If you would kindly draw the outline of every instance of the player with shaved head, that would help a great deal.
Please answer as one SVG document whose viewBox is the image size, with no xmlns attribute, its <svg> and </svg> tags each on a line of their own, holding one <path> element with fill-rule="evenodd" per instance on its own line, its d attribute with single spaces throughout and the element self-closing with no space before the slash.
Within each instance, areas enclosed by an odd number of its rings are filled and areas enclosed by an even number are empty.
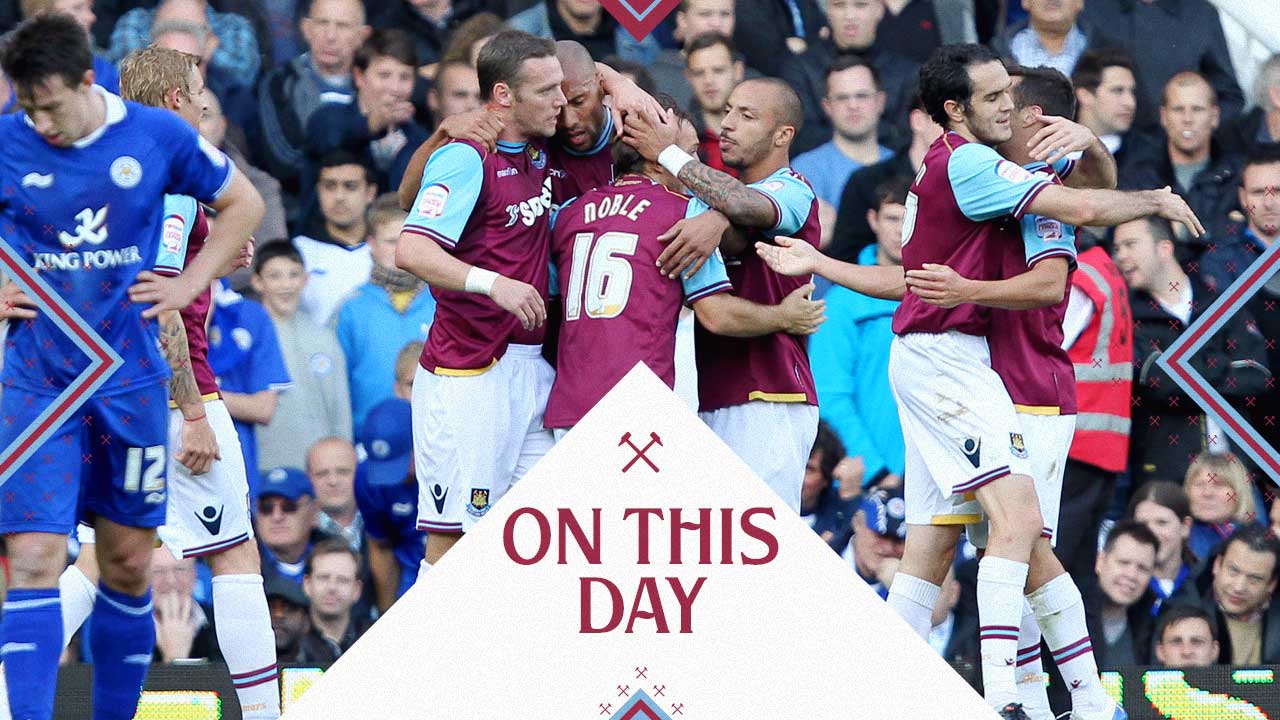
<svg viewBox="0 0 1280 720">
<path fill-rule="evenodd" d="M 613 180 L 613 164 L 610 148 L 614 134 L 613 116 L 604 101 L 606 95 L 598 68 L 585 47 L 574 41 L 558 41 L 555 50 L 565 77 L 561 86 L 567 102 L 561 110 L 554 143 L 549 145 L 553 203 L 558 205 L 589 190 L 606 185 Z"/>
<path fill-rule="evenodd" d="M 642 115 L 627 117 L 624 139 L 647 159 L 657 161 L 682 183 L 694 197 L 691 206 L 706 205 L 710 210 L 680 221 L 673 230 L 689 238 L 694 227 L 702 226 L 697 235 L 713 238 L 713 243 L 676 241 L 704 259 L 712 255 L 717 238 L 733 285 L 740 298 L 774 306 L 808 281 L 804 278 L 788 277 L 773 272 L 754 251 L 754 243 L 782 235 L 800 238 L 816 246 L 819 240 L 818 203 L 809 182 L 789 168 L 790 147 L 801 122 L 800 100 L 790 86 L 776 79 L 762 78 L 742 82 L 730 95 L 720 134 L 721 157 L 726 165 L 738 171 L 740 180 L 703 164 L 679 146 L 679 125 L 671 112 L 655 123 Z M 780 332 L 750 338 L 717 336 L 699 325 L 695 345 L 699 382 L 700 417 L 795 511 L 799 511 L 800 493 L 808 457 L 817 433 L 817 401 L 804 338 Z M 680 271 L 697 271 L 703 261 L 690 259 L 692 264 Z"/>
</svg>

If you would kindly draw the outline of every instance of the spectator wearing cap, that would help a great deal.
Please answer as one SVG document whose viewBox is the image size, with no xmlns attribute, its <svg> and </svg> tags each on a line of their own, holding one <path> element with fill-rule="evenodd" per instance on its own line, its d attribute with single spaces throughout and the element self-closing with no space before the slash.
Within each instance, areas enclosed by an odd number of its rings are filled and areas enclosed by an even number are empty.
<svg viewBox="0 0 1280 720">
<path fill-rule="evenodd" d="M 860 488 L 856 482 L 852 488 L 835 478 L 836 470 L 845 458 L 845 448 L 829 425 L 820 420 L 815 441 L 807 463 L 802 489 L 800 515 L 833 550 L 840 552 L 848 546 L 852 531 L 852 517 L 857 506 L 856 495 Z"/>
<path fill-rule="evenodd" d="M 883 488 L 873 488 L 865 494 L 853 518 L 853 536 L 846 555 L 851 555 L 855 571 L 883 599 L 887 598 L 888 590 L 903 554 L 907 527 L 905 517 L 905 503 L 901 486 Z"/>
<path fill-rule="evenodd" d="M 311 632 L 310 615 L 310 602 L 299 583 L 280 577 L 275 577 L 265 583 L 265 592 L 270 610 L 272 628 L 275 638 L 277 661 L 281 663 L 310 664 L 328 664 L 334 660 L 331 649 L 324 642 L 318 642 Z"/>
<path fill-rule="evenodd" d="M 875 69 L 885 100 L 878 132 L 881 143 L 895 149 L 906 146 L 910 139 L 906 132 L 910 96 L 918 74 L 918 64 L 904 57 L 878 37 L 878 26 L 886 11 L 882 0 L 827 0 L 827 26 L 825 36 L 812 38 L 805 53 L 781 67 L 780 77 L 790 83 L 799 95 L 804 111 L 803 123 L 792 145 L 792 154 L 802 153 L 830 140 L 832 132 L 831 121 L 823 111 L 822 98 L 827 96 L 826 74 L 841 56 L 857 55 Z"/>
<path fill-rule="evenodd" d="M 1156 662 L 1166 667 L 1205 667 L 1217 663 L 1220 651 L 1216 625 L 1213 617 L 1201 608 L 1191 605 L 1174 605 L 1160 613 L 1156 624 L 1154 654 Z"/>
<path fill-rule="evenodd" d="M 322 438 L 336 437 L 348 440 L 352 437 L 350 402 L 345 355 L 332 330 L 318 324 L 298 309 L 308 278 L 301 255 L 289 241 L 275 241 L 258 248 L 254 260 L 251 284 L 271 318 L 288 374 L 294 384 L 292 390 L 280 397 L 271 423 L 256 427 L 260 467 L 303 466 L 306 449 Z"/>
<path fill-rule="evenodd" d="M 301 583 L 305 570 L 305 564 L 314 545 L 325 537 L 316 527 L 316 512 L 315 493 L 310 481 L 301 469 L 277 467 L 264 474 L 257 498 L 254 516 L 264 578 L 280 577 L 295 583 Z"/>
<path fill-rule="evenodd" d="M 1239 212 L 1237 194 L 1241 158 L 1225 153 L 1213 136 L 1220 123 L 1221 111 L 1215 90 L 1203 76 L 1193 72 L 1182 72 L 1172 76 L 1164 87 L 1159 110 L 1159 121 L 1163 134 L 1154 142 L 1149 140 L 1139 142 L 1127 153 L 1124 166 L 1120 168 L 1119 183 L 1121 189 L 1142 189 L 1168 186 L 1184 198 L 1214 238 L 1224 235 L 1230 215 Z M 1185 230 L 1178 227 L 1179 237 L 1185 237 Z"/>
<path fill-rule="evenodd" d="M 314 641 L 327 647 L 334 661 L 350 648 L 371 624 L 367 614 L 352 613 L 361 595 L 360 556 L 348 544 L 337 538 L 330 538 L 317 543 L 307 561 L 302 587 L 310 603 L 310 630 L 308 634 Z"/>
<path fill-rule="evenodd" d="M 1216 299 L 1197 273 L 1188 274 L 1178 262 L 1174 232 L 1169 222 L 1155 216 L 1116 226 L 1113 241 L 1115 263 L 1129 288 L 1129 302 L 1134 322 L 1134 376 L 1129 470 L 1135 487 L 1149 480 L 1176 480 L 1185 476 L 1192 458 L 1203 450 L 1224 450 L 1227 436 L 1174 382 L 1155 361 Z M 1244 406 L 1244 398 L 1263 392 L 1268 379 L 1264 342 L 1246 311 L 1232 316 L 1189 361 L 1199 374 L 1228 401 Z"/>
<path fill-rule="evenodd" d="M 256 495 L 259 485 L 259 468 L 255 427 L 270 423 L 275 414 L 280 393 L 292 386 L 271 318 L 264 306 L 214 282 L 213 305 L 208 321 L 209 361 L 229 413 L 233 418 L 244 457 L 246 476 L 251 496 Z"/>
<path fill-rule="evenodd" d="M 358 468 L 355 483 L 356 501 L 364 521 L 367 538 L 367 553 L 378 611 L 382 614 L 413 585 L 424 556 L 426 533 L 417 528 L 418 489 L 414 470 L 411 407 L 408 397 L 398 394 L 382 402 L 369 411 L 362 437 L 368 459 Z"/>
<path fill-rule="evenodd" d="M 1277 579 L 1280 575 L 1280 540 L 1264 525 L 1252 523 L 1240 528 L 1202 564 L 1194 580 L 1186 584 L 1166 603 L 1170 607 L 1183 604 L 1197 606 L 1213 617 L 1220 648 L 1216 661 L 1221 664 L 1251 665 L 1280 663 L 1280 602 L 1276 602 Z"/>
<path fill-rule="evenodd" d="M 1095 561 L 1102 601 L 1100 612 L 1102 628 L 1091 629 L 1092 643 L 1100 668 L 1111 668 L 1122 665 L 1145 664 L 1149 661 L 1154 620 L 1151 609 L 1156 597 L 1149 587 L 1159 546 L 1157 538 L 1144 524 L 1131 520 L 1120 520 L 1112 527 Z"/>
<path fill-rule="evenodd" d="M 258 87 L 258 116 L 260 140 L 257 144 L 266 167 L 281 184 L 286 193 L 294 200 L 303 190 L 301 183 L 306 157 L 306 128 L 311 115 L 325 102 L 351 103 L 356 98 L 351 74 L 356 51 L 372 32 L 366 22 L 364 4 L 358 0 L 313 0 L 300 24 L 307 50 L 267 72 Z"/>
<path fill-rule="evenodd" d="M 338 310 L 336 334 L 347 361 L 347 373 L 355 428 L 361 429 L 370 409 L 392 396 L 397 352 L 409 342 L 425 340 L 435 313 L 435 300 L 424 282 L 411 273 L 395 266 L 395 253 L 406 213 L 400 209 L 395 195 L 389 193 L 379 197 L 369 209 L 370 249 L 373 264 L 369 282 L 357 288 Z"/>
<path fill-rule="evenodd" d="M 337 437 L 328 437 L 318 441 L 309 448 L 306 454 L 306 471 L 315 491 L 318 506 L 317 527 L 322 533 L 341 538 L 357 553 L 361 552 L 363 544 L 363 521 L 357 507 L 354 492 L 354 483 L 357 465 L 357 451 L 350 441 Z"/>
</svg>

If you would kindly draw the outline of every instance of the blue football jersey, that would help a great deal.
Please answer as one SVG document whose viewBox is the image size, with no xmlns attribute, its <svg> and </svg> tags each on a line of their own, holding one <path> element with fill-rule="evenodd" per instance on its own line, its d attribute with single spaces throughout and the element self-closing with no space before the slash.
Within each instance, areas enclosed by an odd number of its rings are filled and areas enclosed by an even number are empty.
<svg viewBox="0 0 1280 720">
<path fill-rule="evenodd" d="M 101 128 L 67 148 L 50 146 L 34 129 L 24 113 L 0 117 L 0 234 L 101 337 L 121 354 L 126 363 L 97 392 L 106 396 L 167 378 L 169 370 L 160 350 L 156 325 L 140 317 L 146 306 L 130 302 L 126 292 L 140 271 L 152 269 L 159 255 L 165 193 L 185 194 L 207 203 L 216 200 L 229 184 L 234 170 L 232 163 L 172 112 L 125 101 L 94 86 L 106 102 L 106 121 Z M 4 384 L 49 396 L 57 395 L 88 365 L 88 359 L 43 312 L 34 320 L 11 324 L 3 368 Z"/>
</svg>

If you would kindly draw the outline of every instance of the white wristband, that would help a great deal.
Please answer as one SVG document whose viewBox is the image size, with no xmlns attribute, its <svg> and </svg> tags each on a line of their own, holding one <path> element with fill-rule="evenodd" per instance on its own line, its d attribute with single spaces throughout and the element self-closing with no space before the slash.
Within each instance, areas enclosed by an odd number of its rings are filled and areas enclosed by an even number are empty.
<svg viewBox="0 0 1280 720">
<path fill-rule="evenodd" d="M 499 276 L 499 273 L 473 266 L 469 271 L 465 281 L 464 288 L 466 292 L 476 293 L 489 296 L 494 283 Z"/>
<path fill-rule="evenodd" d="M 674 176 L 678 177 L 679 173 L 683 167 L 694 160 L 694 157 L 677 146 L 673 144 L 663 149 L 658 156 L 658 161 L 661 166 L 667 170 Z"/>
</svg>

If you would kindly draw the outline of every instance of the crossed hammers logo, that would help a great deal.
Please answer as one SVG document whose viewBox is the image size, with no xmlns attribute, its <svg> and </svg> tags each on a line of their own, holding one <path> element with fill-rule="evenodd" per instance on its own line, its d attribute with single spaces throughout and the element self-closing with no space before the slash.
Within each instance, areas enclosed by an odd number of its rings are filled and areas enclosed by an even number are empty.
<svg viewBox="0 0 1280 720">
<path fill-rule="evenodd" d="M 624 474 L 639 460 L 643 460 L 655 473 L 660 472 L 659 468 L 644 454 L 654 445 L 662 446 L 663 444 L 659 436 L 656 432 L 651 432 L 649 442 L 642 448 L 637 447 L 631 440 L 631 432 L 625 432 L 620 439 L 618 446 L 620 447 L 625 444 L 629 446 L 637 454 L 621 469 Z"/>
</svg>

